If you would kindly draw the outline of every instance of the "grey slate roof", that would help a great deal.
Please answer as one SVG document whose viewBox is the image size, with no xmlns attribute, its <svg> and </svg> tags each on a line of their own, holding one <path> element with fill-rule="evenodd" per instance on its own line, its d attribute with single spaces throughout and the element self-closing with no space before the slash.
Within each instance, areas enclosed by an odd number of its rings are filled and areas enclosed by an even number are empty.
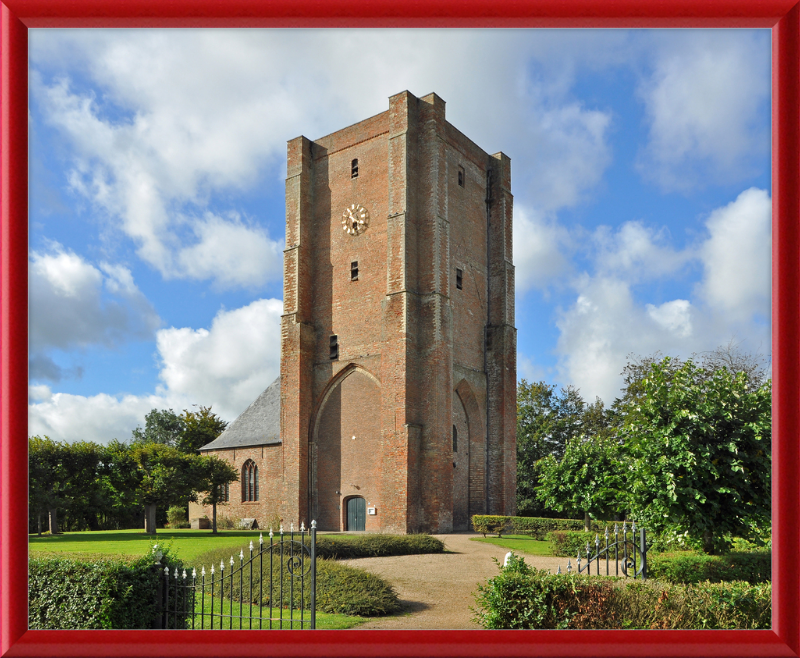
<svg viewBox="0 0 800 658">
<path fill-rule="evenodd" d="M 240 415 L 212 442 L 201 447 L 201 451 L 275 444 L 281 443 L 280 436 L 280 376 L 263 391 L 255 401 Z"/>
</svg>

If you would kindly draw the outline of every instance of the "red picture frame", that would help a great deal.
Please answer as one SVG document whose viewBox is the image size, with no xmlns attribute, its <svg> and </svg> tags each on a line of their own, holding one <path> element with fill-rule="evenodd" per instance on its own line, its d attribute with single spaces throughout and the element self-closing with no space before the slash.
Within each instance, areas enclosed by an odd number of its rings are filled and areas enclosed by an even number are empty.
<svg viewBox="0 0 800 658">
<path fill-rule="evenodd" d="M 351 656 L 797 656 L 800 652 L 800 540 L 800 321 L 800 202 L 798 180 L 800 164 L 800 7 L 791 0 L 530 0 L 402 0 L 327 0 L 38 0 L 7 0 L 0 8 L 0 656 Z M 773 344 L 773 619 L 771 631 L 374 631 L 367 630 L 259 632 L 249 631 L 28 631 L 27 627 L 27 285 L 28 233 L 27 29 L 31 27 L 302 27 L 771 27 L 773 44 L 772 73 L 773 270 L 772 309 Z"/>
</svg>

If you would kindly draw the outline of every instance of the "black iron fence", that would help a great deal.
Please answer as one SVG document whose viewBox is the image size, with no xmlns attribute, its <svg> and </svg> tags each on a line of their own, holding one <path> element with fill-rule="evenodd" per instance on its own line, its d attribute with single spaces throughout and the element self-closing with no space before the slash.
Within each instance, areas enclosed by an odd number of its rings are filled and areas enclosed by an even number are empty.
<svg viewBox="0 0 800 658">
<path fill-rule="evenodd" d="M 613 542 L 609 543 L 610 536 L 607 525 L 604 532 L 605 543 L 601 548 L 599 533 L 595 538 L 594 554 L 591 553 L 590 542 L 586 541 L 585 558 L 581 558 L 580 549 L 577 555 L 577 570 L 579 574 L 585 572 L 590 576 L 592 572 L 592 563 L 595 563 L 595 575 L 601 575 L 601 561 L 605 561 L 605 575 L 612 575 L 619 576 L 621 572 L 624 576 L 646 580 L 647 576 L 647 550 L 646 533 L 644 528 L 639 528 L 639 544 L 636 543 L 636 526 L 634 521 L 631 525 L 629 538 L 627 522 L 623 522 L 621 537 L 618 526 L 615 522 L 613 533 Z M 569 559 L 566 572 L 571 573 L 573 568 Z M 611 564 L 613 564 L 613 575 L 611 571 Z M 557 573 L 561 573 L 560 565 Z M 585 559 L 585 564 L 580 564 Z"/>
<path fill-rule="evenodd" d="M 248 558 L 241 549 L 237 562 L 232 554 L 227 566 L 223 560 L 219 565 L 211 565 L 209 573 L 202 565 L 199 575 L 195 567 L 189 575 L 186 570 L 170 572 L 169 567 L 165 567 L 159 582 L 155 628 L 207 629 L 314 629 L 316 625 L 316 522 L 312 521 L 310 530 L 301 525 L 299 532 L 295 532 L 293 523 L 288 534 L 281 526 L 276 537 L 271 528 L 267 540 L 260 534 L 258 548 L 250 541 Z"/>
</svg>

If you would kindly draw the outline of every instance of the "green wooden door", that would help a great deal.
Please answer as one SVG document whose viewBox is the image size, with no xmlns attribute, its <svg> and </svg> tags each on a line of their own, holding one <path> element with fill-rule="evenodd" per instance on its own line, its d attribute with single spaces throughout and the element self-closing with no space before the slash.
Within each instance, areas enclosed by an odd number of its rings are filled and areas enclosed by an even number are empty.
<svg viewBox="0 0 800 658">
<path fill-rule="evenodd" d="M 347 502 L 347 530 L 352 531 L 365 531 L 366 507 L 366 503 L 365 498 L 350 498 Z"/>
</svg>

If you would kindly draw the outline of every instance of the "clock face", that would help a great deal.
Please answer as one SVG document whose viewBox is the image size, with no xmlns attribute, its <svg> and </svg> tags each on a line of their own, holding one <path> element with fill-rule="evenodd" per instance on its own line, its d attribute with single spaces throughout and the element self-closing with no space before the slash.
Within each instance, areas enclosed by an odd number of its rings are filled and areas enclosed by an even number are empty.
<svg viewBox="0 0 800 658">
<path fill-rule="evenodd" d="M 342 218 L 342 226 L 344 231 L 351 235 L 358 235 L 364 232 L 367 228 L 369 224 L 369 215 L 367 209 L 359 204 L 351 204 L 344 212 Z"/>
</svg>

